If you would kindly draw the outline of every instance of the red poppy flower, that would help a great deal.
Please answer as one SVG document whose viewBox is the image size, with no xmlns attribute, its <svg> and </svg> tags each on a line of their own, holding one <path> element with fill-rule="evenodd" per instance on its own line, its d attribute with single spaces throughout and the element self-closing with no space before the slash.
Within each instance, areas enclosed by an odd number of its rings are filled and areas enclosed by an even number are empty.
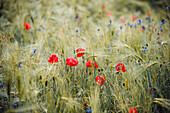
<svg viewBox="0 0 170 113">
<path fill-rule="evenodd" d="M 88 60 L 88 62 L 86 64 L 87 67 L 93 67 L 91 66 L 95 64 L 95 68 L 99 67 L 98 66 L 97 63 L 91 60 Z"/>
<path fill-rule="evenodd" d="M 77 57 L 80 57 L 84 55 L 86 53 L 82 53 L 86 51 L 84 50 L 86 49 L 80 48 L 76 50 L 77 54 Z"/>
<path fill-rule="evenodd" d="M 1 38 L 3 39 L 2 40 L 9 38 L 6 36 Z"/>
<path fill-rule="evenodd" d="M 149 13 L 146 15 L 149 17 L 152 15 Z"/>
<path fill-rule="evenodd" d="M 75 59 L 71 57 L 70 57 L 66 59 L 66 65 L 68 65 L 72 67 L 73 66 L 74 66 L 78 65 L 78 61 Z"/>
<path fill-rule="evenodd" d="M 26 30 L 27 30 L 31 29 L 31 25 L 29 23 L 25 22 L 24 21 L 24 26 Z"/>
<path fill-rule="evenodd" d="M 125 19 L 121 19 L 122 22 L 125 23 Z"/>
<path fill-rule="evenodd" d="M 59 62 L 58 61 L 58 56 L 57 58 L 56 54 L 52 54 L 49 59 L 48 62 L 52 64 L 55 63 Z"/>
<path fill-rule="evenodd" d="M 150 90 L 150 94 L 152 94 L 152 90 Z"/>
<path fill-rule="evenodd" d="M 132 17 L 133 22 L 135 19 L 136 21 L 136 16 L 134 14 Z"/>
<path fill-rule="evenodd" d="M 95 81 L 101 85 L 103 85 L 103 84 L 105 80 L 106 79 L 102 76 L 97 76 L 95 80 L 97 80 Z"/>
<path fill-rule="evenodd" d="M 81 20 L 81 18 L 79 17 L 76 19 Z"/>
<path fill-rule="evenodd" d="M 153 26 L 153 29 L 156 29 L 156 26 Z"/>
<path fill-rule="evenodd" d="M 107 12 L 107 16 L 111 16 L 111 12 Z"/>
<path fill-rule="evenodd" d="M 125 67 L 120 61 L 116 66 L 116 70 L 118 71 L 122 70 L 124 73 L 126 71 Z"/>
<path fill-rule="evenodd" d="M 103 3 L 102 8 L 103 11 L 105 9 L 105 5 Z"/>
<path fill-rule="evenodd" d="M 129 113 L 135 113 L 133 112 L 138 113 L 136 109 L 132 107 L 131 109 L 130 107 Z"/>
</svg>

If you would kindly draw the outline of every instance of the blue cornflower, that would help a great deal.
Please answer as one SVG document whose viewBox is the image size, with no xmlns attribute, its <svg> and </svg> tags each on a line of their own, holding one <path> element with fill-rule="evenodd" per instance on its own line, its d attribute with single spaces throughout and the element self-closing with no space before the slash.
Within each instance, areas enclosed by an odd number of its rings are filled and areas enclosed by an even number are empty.
<svg viewBox="0 0 170 113">
<path fill-rule="evenodd" d="M 38 53 L 36 49 L 33 49 L 33 50 L 32 54 L 37 53 Z"/>
<path fill-rule="evenodd" d="M 20 102 L 14 102 L 16 103 L 12 103 L 12 107 L 15 108 L 19 106 L 20 104 Z"/>
<path fill-rule="evenodd" d="M 117 40 L 117 37 L 114 39 Z"/>
<path fill-rule="evenodd" d="M 80 17 L 77 15 L 76 14 L 75 19 L 78 19 Z"/>
<path fill-rule="evenodd" d="M 142 28 L 144 31 L 146 29 L 143 25 Z"/>
<path fill-rule="evenodd" d="M 143 49 L 143 51 L 147 51 L 148 50 L 145 46 Z"/>
<path fill-rule="evenodd" d="M 139 9 L 136 9 L 136 12 L 139 12 Z"/>
<path fill-rule="evenodd" d="M 162 43 L 162 41 L 159 41 L 158 44 L 161 45 Z"/>
<path fill-rule="evenodd" d="M 5 82 L 4 83 L 3 81 L 2 86 L 5 86 Z"/>
<path fill-rule="evenodd" d="M 149 20 L 150 23 L 151 21 L 150 17 L 146 17 L 146 20 Z"/>
<path fill-rule="evenodd" d="M 133 24 L 129 24 L 130 27 L 133 27 Z"/>
<path fill-rule="evenodd" d="M 41 28 L 38 28 L 37 31 L 41 31 Z"/>
<path fill-rule="evenodd" d="M 143 24 L 143 21 L 141 20 L 137 20 L 139 26 L 142 22 Z"/>
<path fill-rule="evenodd" d="M 150 20 L 150 17 L 146 17 L 146 20 Z"/>
<path fill-rule="evenodd" d="M 165 8 L 168 10 L 170 9 L 170 7 Z"/>
<path fill-rule="evenodd" d="M 124 28 L 122 27 L 124 26 L 120 26 L 120 29 Z"/>
<path fill-rule="evenodd" d="M 161 23 L 161 24 L 165 24 L 166 21 L 167 23 L 167 21 L 163 19 Z"/>
<path fill-rule="evenodd" d="M 0 83 L 0 87 L 4 87 L 5 86 L 5 82 L 4 81 L 1 85 Z"/>
<path fill-rule="evenodd" d="M 76 30 L 76 33 L 78 33 L 78 30 Z"/>
<path fill-rule="evenodd" d="M 100 29 L 97 29 L 97 31 L 100 31 Z"/>
<path fill-rule="evenodd" d="M 16 108 L 18 106 L 17 103 L 13 103 L 12 106 L 14 108 Z"/>
<path fill-rule="evenodd" d="M 86 113 L 92 113 L 92 110 L 90 109 L 86 109 Z"/>
<path fill-rule="evenodd" d="M 23 63 L 19 62 L 18 64 L 18 68 L 21 68 L 21 64 Z"/>
<path fill-rule="evenodd" d="M 162 29 L 158 30 L 162 32 L 164 30 L 161 28 Z"/>
<path fill-rule="evenodd" d="M 108 21 L 111 23 L 111 20 Z"/>
</svg>

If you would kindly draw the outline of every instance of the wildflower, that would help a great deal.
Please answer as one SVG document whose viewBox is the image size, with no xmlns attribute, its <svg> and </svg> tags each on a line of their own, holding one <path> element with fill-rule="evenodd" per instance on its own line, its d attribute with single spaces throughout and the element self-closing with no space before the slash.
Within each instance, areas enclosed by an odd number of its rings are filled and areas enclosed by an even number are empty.
<svg viewBox="0 0 170 113">
<path fill-rule="evenodd" d="M 150 90 L 150 94 L 152 94 L 152 90 Z"/>
<path fill-rule="evenodd" d="M 78 33 L 78 30 L 76 30 L 76 33 Z"/>
<path fill-rule="evenodd" d="M 145 46 L 142 51 L 147 51 L 148 50 Z"/>
<path fill-rule="evenodd" d="M 130 107 L 129 113 L 135 113 L 133 112 L 137 113 L 137 110 L 136 109 L 132 107 L 131 109 Z"/>
<path fill-rule="evenodd" d="M 121 19 L 122 22 L 125 23 L 125 19 Z"/>
<path fill-rule="evenodd" d="M 4 87 L 5 86 L 5 82 L 4 81 L 1 85 L 0 83 L 0 87 Z"/>
<path fill-rule="evenodd" d="M 59 62 L 58 61 L 58 56 L 57 58 L 56 54 L 52 54 L 49 59 L 48 62 L 52 64 L 55 63 Z"/>
<path fill-rule="evenodd" d="M 129 24 L 130 27 L 133 27 L 133 24 Z"/>
<path fill-rule="evenodd" d="M 105 8 L 105 5 L 103 3 L 102 5 L 102 10 L 106 9 Z"/>
<path fill-rule="evenodd" d="M 142 28 L 144 31 L 146 29 L 143 25 Z"/>
<path fill-rule="evenodd" d="M 86 49 L 80 48 L 76 50 L 77 54 L 77 57 L 80 57 L 84 55 L 85 53 L 84 54 L 85 50 Z"/>
<path fill-rule="evenodd" d="M 124 26 L 120 26 L 121 31 L 123 27 Z"/>
<path fill-rule="evenodd" d="M 29 23 L 25 22 L 24 21 L 24 26 L 26 30 L 27 30 L 31 29 L 31 25 Z"/>
<path fill-rule="evenodd" d="M 139 9 L 136 9 L 136 12 L 139 12 Z"/>
<path fill-rule="evenodd" d="M 37 53 L 38 53 L 36 49 L 33 49 L 33 50 L 32 54 Z"/>
<path fill-rule="evenodd" d="M 97 29 L 97 31 L 100 31 L 100 29 Z"/>
<path fill-rule="evenodd" d="M 167 10 L 170 10 L 170 7 L 166 7 Z"/>
<path fill-rule="evenodd" d="M 80 17 L 77 15 L 76 14 L 75 19 L 78 19 Z"/>
<path fill-rule="evenodd" d="M 5 36 L 1 38 L 3 39 L 1 40 L 7 39 L 9 37 Z"/>
<path fill-rule="evenodd" d="M 17 103 L 13 103 L 12 106 L 14 108 L 18 107 L 20 104 L 20 102 L 15 102 Z"/>
<path fill-rule="evenodd" d="M 149 17 L 152 15 L 149 13 L 146 15 Z"/>
<path fill-rule="evenodd" d="M 80 16 L 79 18 L 78 16 L 78 20 L 81 20 Z"/>
<path fill-rule="evenodd" d="M 139 26 L 142 22 L 143 24 L 143 21 L 141 20 L 137 20 Z"/>
<path fill-rule="evenodd" d="M 18 64 L 18 68 L 21 68 L 21 64 L 23 63 L 19 62 Z"/>
<path fill-rule="evenodd" d="M 92 110 L 90 109 L 86 109 L 86 113 L 92 113 Z"/>
<path fill-rule="evenodd" d="M 38 28 L 37 31 L 41 31 L 41 28 Z"/>
<path fill-rule="evenodd" d="M 103 85 L 103 84 L 105 80 L 106 79 L 102 76 L 97 76 L 95 80 L 95 81 L 101 85 Z"/>
<path fill-rule="evenodd" d="M 108 17 L 111 16 L 111 12 L 107 12 L 107 14 L 106 14 Z"/>
<path fill-rule="evenodd" d="M 66 59 L 66 65 L 68 65 L 72 67 L 73 66 L 77 66 L 78 65 L 78 61 L 75 59 L 71 57 L 70 57 Z"/>
<path fill-rule="evenodd" d="M 111 23 L 111 20 L 108 21 Z"/>
<path fill-rule="evenodd" d="M 88 60 L 88 62 L 86 64 L 87 67 L 92 67 L 92 65 L 95 65 L 95 68 L 99 68 L 98 67 L 97 63 L 91 60 Z"/>
<path fill-rule="evenodd" d="M 167 21 L 163 19 L 161 23 L 161 24 L 165 24 L 166 21 L 167 23 Z"/>
<path fill-rule="evenodd" d="M 146 20 L 150 20 L 150 17 L 146 17 Z"/>
<path fill-rule="evenodd" d="M 136 20 L 136 16 L 134 14 L 132 17 L 133 22 L 134 21 Z"/>
<path fill-rule="evenodd" d="M 162 41 L 159 41 L 158 44 L 161 45 L 162 43 Z"/>
<path fill-rule="evenodd" d="M 153 26 L 153 29 L 156 29 L 156 26 Z"/>
<path fill-rule="evenodd" d="M 80 20 L 82 19 L 77 15 L 76 14 L 75 19 Z"/>
<path fill-rule="evenodd" d="M 162 29 L 158 30 L 162 32 L 164 30 Z"/>
<path fill-rule="evenodd" d="M 87 101 L 84 105 L 85 109 L 86 108 L 88 107 L 88 103 Z"/>
<path fill-rule="evenodd" d="M 116 70 L 118 71 L 122 70 L 122 72 L 125 72 L 126 70 L 124 65 L 120 62 L 116 65 Z"/>
</svg>

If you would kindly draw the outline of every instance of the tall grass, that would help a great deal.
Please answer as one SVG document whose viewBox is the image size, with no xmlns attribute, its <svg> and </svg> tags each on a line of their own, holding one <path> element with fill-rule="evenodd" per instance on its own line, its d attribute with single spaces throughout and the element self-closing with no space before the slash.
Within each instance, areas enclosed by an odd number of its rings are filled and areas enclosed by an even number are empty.
<svg viewBox="0 0 170 113">
<path fill-rule="evenodd" d="M 6 85 L 6 89 L 3 93 L 8 96 L 8 103 L 7 112 L 49 112 L 47 113 L 59 112 L 68 113 L 85 112 L 84 104 L 88 102 L 88 108 L 92 109 L 93 113 L 112 112 L 128 112 L 131 107 L 136 108 L 138 112 L 142 113 L 159 112 L 159 109 L 167 113 L 169 109 L 169 37 L 170 35 L 169 12 L 164 12 L 167 8 L 163 6 L 162 10 L 151 9 L 149 3 L 136 0 L 117 1 L 115 0 L 102 1 L 104 0 L 94 1 L 86 0 L 82 1 L 74 0 L 67 1 L 67 0 L 10 0 L 0 1 L 4 3 L 5 8 L 1 10 L 2 15 L 0 19 L 1 23 L 0 28 L 1 59 L 0 62 L 2 67 L 0 76 Z M 71 67 L 66 65 L 66 58 L 71 57 L 78 59 L 79 63 L 76 67 Z M 76 54 L 75 50 L 80 47 L 86 49 L 86 54 L 80 58 L 76 58 Z M 59 59 L 58 63 L 51 64 L 47 61 L 52 53 L 57 55 Z M 87 68 L 86 63 L 89 59 L 95 61 L 100 66 L 97 68 Z M 123 63 L 127 71 L 125 72 L 117 72 L 115 67 L 119 61 Z M 105 76 L 105 83 L 101 86 L 96 84 L 95 79 L 99 75 Z M 137 25 L 137 21 L 132 21 L 133 14 L 144 21 L 141 25 Z M 29 30 L 25 30 L 23 23 L 26 21 L 33 27 Z M 21 102 L 20 107 L 13 109 L 11 104 L 15 102 Z M 151 22 L 145 20 L 147 13 L 151 13 Z M 105 15 L 109 10 L 112 14 L 109 18 Z M 162 18 L 168 21 L 165 24 L 161 25 Z M 13 91 L 16 98 L 11 100 L 11 95 Z M 106 7 L 105 10 L 100 9 L 103 3 Z M 130 27 L 128 24 L 136 25 L 136 28 Z M 125 23 L 120 22 L 122 18 L 126 19 Z M 143 33 L 141 30 L 142 26 L 146 27 Z M 81 19 L 74 19 L 77 14 Z M 142 9 L 138 13 L 135 8 Z M 32 53 L 35 48 L 38 53 Z M 21 67 L 17 67 L 19 62 L 21 62 Z M 148 47 L 146 51 L 143 50 L 144 47 Z M 3 39 L 4 35 L 9 38 Z M 123 26 L 122 31 L 119 27 Z M 40 27 L 41 31 L 36 30 Z M 156 25 L 156 29 L 152 28 Z M 162 27 L 163 31 L 159 31 Z"/>
</svg>

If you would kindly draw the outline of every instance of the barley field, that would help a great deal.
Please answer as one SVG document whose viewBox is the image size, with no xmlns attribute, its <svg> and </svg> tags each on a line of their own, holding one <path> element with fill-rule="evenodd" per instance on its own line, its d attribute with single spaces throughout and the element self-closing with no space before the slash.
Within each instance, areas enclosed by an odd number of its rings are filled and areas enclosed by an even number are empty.
<svg viewBox="0 0 170 113">
<path fill-rule="evenodd" d="M 170 56 L 170 4 L 169 0 L 78 0 L 0 0 L 0 113 L 166 113 L 170 112 Z"/>
</svg>

